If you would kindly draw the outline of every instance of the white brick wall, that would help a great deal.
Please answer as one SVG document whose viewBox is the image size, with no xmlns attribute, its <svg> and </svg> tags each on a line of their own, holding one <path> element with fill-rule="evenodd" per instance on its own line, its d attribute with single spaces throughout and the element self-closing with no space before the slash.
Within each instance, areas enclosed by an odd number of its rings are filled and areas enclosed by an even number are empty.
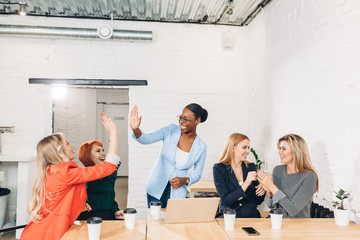
<svg viewBox="0 0 360 240">
<path fill-rule="evenodd" d="M 209 111 L 209 116 L 206 122 L 198 126 L 198 135 L 207 143 L 208 149 L 206 162 L 202 177 L 212 179 L 212 166 L 216 162 L 227 136 L 234 131 L 246 131 L 248 101 L 246 92 L 247 86 L 246 58 L 248 49 L 247 34 L 240 28 L 188 25 L 180 25 L 164 24 L 161 29 L 156 30 L 156 38 L 153 43 L 157 49 L 158 53 L 151 56 L 157 60 L 152 62 L 148 73 L 149 87 L 131 87 L 129 92 L 130 96 L 130 106 L 138 104 L 140 113 L 143 117 L 141 129 L 146 132 L 151 132 L 171 123 L 176 123 L 176 117 L 188 103 L 197 102 Z M 146 206 L 146 195 L 143 186 L 160 152 L 161 143 L 148 146 L 140 145 L 132 139 L 129 143 L 129 188 L 128 205 L 138 208 Z M 231 50 L 222 48 L 222 34 L 226 31 L 233 31 L 236 36 L 236 46 Z M 244 107 L 244 111 L 238 111 L 240 105 Z M 171 32 L 176 34 L 169 34 L 171 27 Z"/>
<path fill-rule="evenodd" d="M 355 210 L 360 211 L 360 190 L 358 186 L 357 176 L 360 171 L 359 137 L 360 133 L 360 97 L 359 67 L 360 33 L 359 29 L 360 17 L 360 2 L 355 0 L 307 1 L 280 0 L 271 2 L 265 10 L 251 25 L 251 29 L 257 28 L 261 33 L 266 32 L 266 76 L 263 81 L 268 83 L 268 112 L 266 146 L 266 159 L 270 170 L 280 162 L 277 154 L 276 143 L 277 139 L 287 133 L 291 132 L 300 134 L 307 142 L 313 162 L 319 174 L 320 182 L 320 190 L 316 197 L 330 201 L 334 200 L 333 190 L 341 188 L 351 190 L 352 194 L 351 207 Z M 258 53 L 256 57 L 263 58 L 265 53 Z"/>
<path fill-rule="evenodd" d="M 80 146 L 83 142 L 92 140 L 96 138 L 96 117 L 97 90 L 95 89 L 67 88 L 67 92 L 66 97 L 58 99 L 54 99 L 54 133 L 63 133 L 68 142 L 73 145 L 76 158 L 75 162 L 82 167 L 83 165 L 77 160 L 77 154 Z"/>
<path fill-rule="evenodd" d="M 19 143 L 33 153 L 38 140 L 51 132 L 51 98 L 44 100 L 51 91 L 49 87 L 38 85 L 28 85 L 28 77 L 59 78 L 98 78 L 121 79 L 148 79 L 149 87 L 133 87 L 129 89 L 130 105 L 138 104 L 143 115 L 143 129 L 149 132 L 176 121 L 175 116 L 179 114 L 184 106 L 191 102 L 197 102 L 209 110 L 209 120 L 199 126 L 199 134 L 208 145 L 208 156 L 203 178 L 212 178 L 212 168 L 228 135 L 234 131 L 246 132 L 247 114 L 247 73 L 246 69 L 248 49 L 247 32 L 242 28 L 223 26 L 205 26 L 195 25 L 127 22 L 115 22 L 116 29 L 152 30 L 154 35 L 153 43 L 143 43 L 96 40 L 27 38 L 0 36 L 0 62 L 1 106 L 3 110 L 0 114 L 2 124 L 14 124 L 17 129 L 17 134 L 4 136 L 4 148 L 7 154 L 16 153 Z M 129 190 L 129 206 L 140 208 L 145 207 L 145 196 L 144 183 L 154 162 L 157 158 L 161 145 L 141 146 L 129 138 L 130 169 Z M 99 21 L 47 18 L 22 18 L 15 16 L 1 16 L 0 21 L 5 24 L 23 24 L 77 27 L 96 27 L 105 21 Z M 222 34 L 229 31 L 235 34 L 235 46 L 231 49 L 222 49 Z M 237 111 L 240 104 L 244 106 L 245 111 Z"/>
<path fill-rule="evenodd" d="M 265 12 L 262 12 L 247 29 L 249 32 L 249 44 L 248 69 L 248 84 L 246 93 L 249 100 L 248 107 L 248 128 L 246 132 L 244 132 L 251 140 L 251 146 L 255 149 L 259 156 L 260 160 L 264 160 L 266 150 L 267 136 L 270 126 L 266 124 L 268 117 L 268 113 L 267 109 L 269 106 L 267 99 L 268 92 L 267 91 L 267 53 L 266 18 L 264 17 L 258 18 L 266 14 Z M 248 155 L 252 158 L 254 156 Z"/>
</svg>

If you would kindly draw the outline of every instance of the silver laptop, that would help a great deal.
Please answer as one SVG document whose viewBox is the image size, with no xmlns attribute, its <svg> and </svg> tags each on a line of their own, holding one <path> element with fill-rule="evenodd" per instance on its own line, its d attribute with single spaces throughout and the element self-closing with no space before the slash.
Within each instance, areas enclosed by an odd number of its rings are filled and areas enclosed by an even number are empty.
<svg viewBox="0 0 360 240">
<path fill-rule="evenodd" d="M 169 199 L 167 205 L 164 221 L 166 223 L 178 223 L 199 222 L 207 222 L 214 221 L 217 210 L 220 202 L 220 198 L 187 198 L 183 199 Z"/>
</svg>

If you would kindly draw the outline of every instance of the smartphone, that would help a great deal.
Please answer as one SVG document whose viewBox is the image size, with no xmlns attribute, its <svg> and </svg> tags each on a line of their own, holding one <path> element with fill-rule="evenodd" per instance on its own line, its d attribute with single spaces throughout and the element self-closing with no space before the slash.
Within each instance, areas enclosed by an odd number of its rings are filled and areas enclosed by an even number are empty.
<svg viewBox="0 0 360 240">
<path fill-rule="evenodd" d="M 261 234 L 252 227 L 243 227 L 241 228 L 249 234 L 247 235 L 252 235 L 256 236 Z"/>
</svg>

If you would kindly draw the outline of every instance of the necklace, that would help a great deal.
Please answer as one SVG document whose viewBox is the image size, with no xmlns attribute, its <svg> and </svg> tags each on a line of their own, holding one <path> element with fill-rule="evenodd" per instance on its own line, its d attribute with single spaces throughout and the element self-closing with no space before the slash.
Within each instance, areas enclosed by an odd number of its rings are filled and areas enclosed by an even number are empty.
<svg viewBox="0 0 360 240">
<path fill-rule="evenodd" d="M 243 180 L 243 174 L 241 165 L 239 165 L 241 166 L 236 169 L 232 168 L 233 171 L 236 177 L 238 182 L 242 182 Z"/>
</svg>

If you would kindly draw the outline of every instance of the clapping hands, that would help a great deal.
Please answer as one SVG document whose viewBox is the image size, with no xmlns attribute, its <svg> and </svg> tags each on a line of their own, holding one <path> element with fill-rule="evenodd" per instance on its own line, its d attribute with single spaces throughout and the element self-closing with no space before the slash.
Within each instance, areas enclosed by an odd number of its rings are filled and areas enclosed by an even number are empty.
<svg viewBox="0 0 360 240">
<path fill-rule="evenodd" d="M 258 196 L 263 196 L 266 192 L 266 190 L 263 185 L 259 184 L 260 185 L 255 186 L 256 190 L 255 194 Z"/>
<path fill-rule="evenodd" d="M 269 185 L 273 184 L 273 180 L 272 176 L 268 174 L 263 172 L 260 170 L 258 170 L 257 174 L 257 178 L 258 180 L 265 188 L 271 186 Z"/>
<path fill-rule="evenodd" d="M 268 197 L 272 197 L 272 191 L 269 189 L 273 189 L 273 191 L 277 191 L 277 187 L 275 186 L 273 182 L 273 178 L 270 174 L 262 172 L 263 171 L 259 170 L 257 172 L 257 178 L 260 184 L 264 189 L 266 192 L 268 196 Z"/>
<path fill-rule="evenodd" d="M 247 186 L 251 185 L 251 182 L 254 181 L 258 180 L 260 184 L 255 187 L 256 188 L 256 192 L 255 192 L 257 196 L 263 196 L 266 192 L 269 197 L 273 196 L 272 195 L 271 188 L 273 191 L 277 191 L 277 187 L 274 185 L 273 181 L 272 176 L 259 170 L 257 171 L 252 171 L 248 172 L 246 180 L 244 181 L 246 190 Z"/>
<path fill-rule="evenodd" d="M 252 181 L 256 181 L 257 179 L 257 175 L 255 171 L 252 171 L 248 172 L 245 182 L 249 183 L 247 184 L 250 185 Z"/>
<path fill-rule="evenodd" d="M 247 186 L 251 185 L 252 181 L 254 181 L 258 180 L 257 172 L 253 171 L 249 171 L 251 172 L 248 172 L 245 182 Z M 263 196 L 266 192 L 266 191 L 263 185 L 260 184 L 255 187 L 256 188 L 256 192 L 254 193 L 258 196 Z"/>
</svg>

